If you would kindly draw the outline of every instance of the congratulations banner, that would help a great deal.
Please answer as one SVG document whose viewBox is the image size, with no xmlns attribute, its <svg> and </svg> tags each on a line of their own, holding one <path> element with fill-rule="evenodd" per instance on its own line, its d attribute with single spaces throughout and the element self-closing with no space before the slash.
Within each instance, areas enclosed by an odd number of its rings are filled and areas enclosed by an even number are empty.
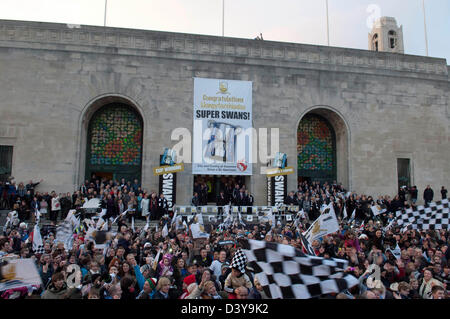
<svg viewBox="0 0 450 319">
<path fill-rule="evenodd" d="M 194 114 L 193 137 L 193 174 L 210 175 L 252 175 L 252 82 L 244 81 L 214 79 L 194 78 Z"/>
</svg>

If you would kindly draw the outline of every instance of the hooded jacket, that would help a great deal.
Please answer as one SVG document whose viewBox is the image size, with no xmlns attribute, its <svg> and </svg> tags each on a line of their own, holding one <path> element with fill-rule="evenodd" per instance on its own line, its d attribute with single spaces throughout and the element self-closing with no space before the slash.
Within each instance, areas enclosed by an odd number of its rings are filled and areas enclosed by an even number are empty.
<svg viewBox="0 0 450 319">
<path fill-rule="evenodd" d="M 81 299 L 81 295 L 78 290 L 79 289 L 73 288 L 68 288 L 66 284 L 67 283 L 64 283 L 62 288 L 59 290 L 55 287 L 53 283 L 51 283 L 46 291 L 42 294 L 41 299 Z"/>
</svg>

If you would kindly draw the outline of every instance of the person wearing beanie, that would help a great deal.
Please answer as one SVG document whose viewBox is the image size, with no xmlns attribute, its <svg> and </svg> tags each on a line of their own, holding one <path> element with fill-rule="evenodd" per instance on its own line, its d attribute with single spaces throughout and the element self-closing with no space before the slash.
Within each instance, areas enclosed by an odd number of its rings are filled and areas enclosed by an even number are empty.
<svg viewBox="0 0 450 319">
<path fill-rule="evenodd" d="M 168 277 L 172 276 L 174 271 L 172 266 L 171 263 L 173 256 L 169 254 L 165 254 L 163 257 L 163 258 L 159 263 L 157 272 L 159 276 L 160 277 L 164 276 Z"/>
<path fill-rule="evenodd" d="M 157 279 L 155 278 L 148 278 L 145 282 L 143 288 L 139 294 L 136 299 L 152 299 L 153 296 L 156 291 Z"/>
<path fill-rule="evenodd" d="M 183 288 L 182 286 L 183 292 L 179 299 L 186 299 L 189 295 L 193 288 L 194 287 L 193 284 L 196 284 L 196 276 L 194 275 L 190 275 L 186 277 L 185 277 L 183 281 Z M 190 286 L 191 290 L 189 288 Z"/>
<path fill-rule="evenodd" d="M 223 299 L 223 297 L 218 293 L 214 282 L 210 280 L 210 275 L 209 277 L 208 272 L 205 271 L 202 275 L 201 281 L 200 284 L 195 286 L 194 288 L 186 298 L 187 299 Z"/>
</svg>

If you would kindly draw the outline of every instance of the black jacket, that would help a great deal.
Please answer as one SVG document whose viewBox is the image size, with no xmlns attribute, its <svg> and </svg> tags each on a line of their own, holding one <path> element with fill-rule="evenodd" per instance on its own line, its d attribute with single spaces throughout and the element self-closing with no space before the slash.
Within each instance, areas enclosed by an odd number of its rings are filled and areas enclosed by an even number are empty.
<svg viewBox="0 0 450 319">
<path fill-rule="evenodd" d="M 285 199 L 284 203 L 287 205 L 297 205 L 298 203 L 296 198 L 295 197 L 294 195 L 293 197 L 287 196 Z"/>
<path fill-rule="evenodd" d="M 432 201 L 434 196 L 434 193 L 432 189 L 430 187 L 429 189 L 425 189 L 424 192 L 423 197 L 425 201 Z"/>
<path fill-rule="evenodd" d="M 154 294 L 152 299 L 169 299 L 169 296 L 165 297 L 159 290 L 154 293 L 156 294 Z"/>
<path fill-rule="evenodd" d="M 239 206 L 247 206 L 247 197 L 244 193 L 241 198 L 241 194 L 238 194 L 236 198 L 235 196 L 234 203 L 234 205 Z"/>
<path fill-rule="evenodd" d="M 228 204 L 229 202 L 226 195 L 224 194 L 222 198 L 220 195 L 217 197 L 216 204 L 218 206 L 224 206 Z"/>
</svg>

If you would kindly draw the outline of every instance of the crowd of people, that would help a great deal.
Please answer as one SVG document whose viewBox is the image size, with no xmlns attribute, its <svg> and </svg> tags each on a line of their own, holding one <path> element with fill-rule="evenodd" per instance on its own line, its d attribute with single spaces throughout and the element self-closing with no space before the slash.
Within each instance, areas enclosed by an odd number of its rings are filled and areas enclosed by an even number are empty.
<svg viewBox="0 0 450 319">
<path fill-rule="evenodd" d="M 284 204 L 300 206 L 306 214 L 297 225 L 292 222 L 281 225 L 277 223 L 233 224 L 225 229 L 210 226 L 209 239 L 194 239 L 189 229 L 179 229 L 173 225 L 167 207 L 159 204 L 162 197 L 153 192 L 148 193 L 137 181 L 106 181 L 95 177 L 85 183 L 73 194 L 40 193 L 34 190 L 38 184 L 30 182 L 34 186 L 12 200 L 12 208 L 26 204 L 29 213 L 21 213 L 20 225 L 4 229 L 0 241 L 0 257 L 13 253 L 22 258 L 33 258 L 41 277 L 42 285 L 32 290 L 24 290 L 14 296 L 19 298 L 70 299 L 268 299 L 267 295 L 253 269 L 232 264 L 233 257 L 240 247 L 240 239 L 253 239 L 290 245 L 303 250 L 301 235 L 321 213 L 322 204 L 333 203 L 340 225 L 340 230 L 311 243 L 316 255 L 325 258 L 345 259 L 349 262 L 346 271 L 359 279 L 359 284 L 350 289 L 337 293 L 322 295 L 316 298 L 351 299 L 448 299 L 450 272 L 449 230 L 445 229 L 437 231 L 403 230 L 398 225 L 385 229 L 394 219 L 396 211 L 417 204 L 417 188 L 401 188 L 394 198 L 387 196 L 376 198 L 362 194 L 349 193 L 338 183 L 302 182 L 296 192 L 290 192 Z M 131 228 L 130 219 L 120 218 L 107 249 L 99 249 L 93 242 L 88 240 L 83 230 L 75 232 L 72 248 L 66 250 L 63 243 L 57 243 L 53 229 L 43 230 L 44 251 L 39 254 L 33 251 L 29 237 L 30 231 L 23 222 L 29 220 L 36 208 L 49 211 L 50 219 L 56 224 L 57 217 L 64 218 L 70 209 L 80 207 L 87 199 L 98 197 L 107 212 L 106 218 L 118 216 L 128 208 L 136 208 L 136 218 L 151 218 L 158 221 L 158 228 Z M 248 203 L 250 195 L 243 185 L 236 184 L 231 192 L 224 190 L 217 199 L 217 205 L 233 204 Z M 68 269 L 69 265 L 78 265 L 81 271 L 80 282 L 74 286 L 69 282 Z M 374 203 L 386 208 L 386 213 L 374 217 L 370 207 Z M 424 200 L 427 204 L 434 199 L 427 186 L 424 193 Z M 13 291 L 1 291 L 1 298 L 9 298 Z M 344 215 L 344 206 L 349 216 L 354 210 L 355 218 L 351 220 Z M 169 226 L 167 236 L 162 236 L 165 223 Z M 372 271 L 375 266 L 380 270 L 377 278 Z M 446 198 L 447 191 L 442 186 L 441 197 Z M 393 252 L 396 247 L 401 248 L 397 257 Z"/>
<path fill-rule="evenodd" d="M 163 193 L 159 194 L 154 191 L 149 192 L 145 189 L 143 189 L 136 178 L 133 182 L 127 181 L 123 178 L 119 181 L 107 180 L 103 178 L 97 178 L 94 174 L 90 180 L 87 180 L 80 186 L 78 190 L 72 193 L 58 193 L 54 191 L 41 193 L 33 190 L 42 180 L 36 184 L 30 181 L 22 191 L 23 183 L 19 183 L 16 190 L 15 181 L 5 184 L 0 184 L 0 193 L 5 203 L 9 204 L 4 209 L 12 210 L 17 212 L 21 222 L 33 220 L 34 216 L 33 212 L 39 210 L 42 217 L 49 219 L 55 225 L 58 219 L 64 220 L 70 210 L 80 208 L 88 201 L 93 198 L 97 198 L 101 199 L 101 207 L 107 209 L 107 217 L 115 217 L 127 210 L 130 212 L 128 216 L 142 219 L 159 220 L 163 215 L 167 214 L 169 207 L 168 202 Z"/>
</svg>

